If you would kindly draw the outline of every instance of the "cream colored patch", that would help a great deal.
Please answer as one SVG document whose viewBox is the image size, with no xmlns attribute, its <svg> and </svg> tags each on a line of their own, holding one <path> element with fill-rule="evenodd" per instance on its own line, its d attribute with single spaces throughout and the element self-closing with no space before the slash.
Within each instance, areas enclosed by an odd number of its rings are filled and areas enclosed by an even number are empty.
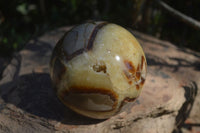
<svg viewBox="0 0 200 133">
<path fill-rule="evenodd" d="M 84 110 L 97 111 L 107 111 L 112 110 L 112 105 L 113 107 L 114 102 L 110 97 L 110 96 L 104 94 L 92 93 L 88 94 L 84 93 L 69 93 L 64 99 L 66 102 L 74 106 Z"/>
</svg>

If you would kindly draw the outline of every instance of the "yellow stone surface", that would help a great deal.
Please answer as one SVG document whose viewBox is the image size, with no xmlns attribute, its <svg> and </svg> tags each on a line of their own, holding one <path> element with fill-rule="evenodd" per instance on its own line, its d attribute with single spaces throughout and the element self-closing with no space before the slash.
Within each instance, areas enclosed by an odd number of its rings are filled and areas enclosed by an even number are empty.
<svg viewBox="0 0 200 133">
<path fill-rule="evenodd" d="M 143 50 L 138 42 L 131 33 L 122 27 L 115 24 L 100 22 L 97 23 L 89 23 L 83 24 L 74 28 L 65 35 L 57 45 L 51 60 L 51 76 L 59 99 L 67 106 L 73 110 L 83 115 L 94 118 L 101 119 L 108 118 L 120 111 L 121 107 L 128 101 L 134 101 L 139 96 L 146 77 L 146 68 L 147 66 L 145 56 Z M 82 51 L 77 53 L 76 51 Z"/>
</svg>

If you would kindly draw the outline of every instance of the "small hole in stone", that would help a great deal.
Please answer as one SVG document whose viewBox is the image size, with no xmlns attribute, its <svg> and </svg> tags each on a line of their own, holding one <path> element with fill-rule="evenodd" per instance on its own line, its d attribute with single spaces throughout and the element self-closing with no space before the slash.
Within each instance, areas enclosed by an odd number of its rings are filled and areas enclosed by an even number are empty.
<svg viewBox="0 0 200 133">
<path fill-rule="evenodd" d="M 93 65 L 93 70 L 97 72 L 102 72 L 106 73 L 106 68 L 107 70 L 105 63 L 103 62 L 98 62 L 97 64 Z"/>
</svg>

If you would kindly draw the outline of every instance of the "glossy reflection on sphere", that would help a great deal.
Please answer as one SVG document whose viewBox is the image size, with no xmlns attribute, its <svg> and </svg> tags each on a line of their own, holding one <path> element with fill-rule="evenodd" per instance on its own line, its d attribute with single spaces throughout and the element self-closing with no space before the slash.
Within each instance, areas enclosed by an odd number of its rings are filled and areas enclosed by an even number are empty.
<svg viewBox="0 0 200 133">
<path fill-rule="evenodd" d="M 59 41 L 54 49 L 50 64 L 50 70 L 51 78 L 57 95 L 61 102 L 76 112 L 85 116 L 98 119 L 103 119 L 108 118 L 120 111 L 121 107 L 127 102 L 134 101 L 139 95 L 143 86 L 146 76 L 146 70 L 147 66 L 144 53 L 139 43 L 131 33 L 122 27 L 114 24 L 103 22 L 95 22 L 91 23 L 86 23 L 75 27 L 65 34 Z"/>
</svg>

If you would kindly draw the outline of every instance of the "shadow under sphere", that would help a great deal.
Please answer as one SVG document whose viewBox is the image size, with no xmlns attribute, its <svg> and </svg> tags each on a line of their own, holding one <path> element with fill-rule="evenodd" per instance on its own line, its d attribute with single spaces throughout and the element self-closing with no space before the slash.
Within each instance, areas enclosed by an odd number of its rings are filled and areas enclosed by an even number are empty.
<svg viewBox="0 0 200 133">
<path fill-rule="evenodd" d="M 32 73 L 34 74 L 30 74 L 21 76 L 16 80 L 12 82 L 0 86 L 1 96 L 4 100 L 7 103 L 11 103 L 25 111 L 34 115 L 48 119 L 56 120 L 66 124 L 78 125 L 81 124 L 87 125 L 88 124 L 93 124 L 98 123 L 104 121 L 102 120 L 98 120 L 89 118 L 79 115 L 63 105 L 58 99 L 51 85 L 51 81 L 50 77 L 48 73 Z M 7 87 L 6 89 L 6 86 L 12 86 L 11 88 Z"/>
</svg>

